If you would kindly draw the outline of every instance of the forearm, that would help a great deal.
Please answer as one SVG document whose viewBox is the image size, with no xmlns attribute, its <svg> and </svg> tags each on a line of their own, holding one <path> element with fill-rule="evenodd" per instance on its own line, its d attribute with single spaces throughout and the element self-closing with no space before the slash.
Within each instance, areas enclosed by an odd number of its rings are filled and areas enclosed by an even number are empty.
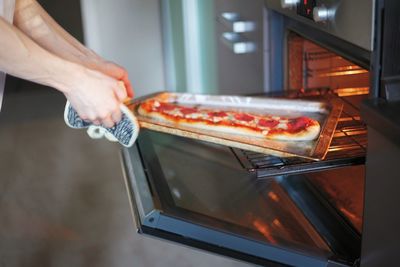
<svg viewBox="0 0 400 267">
<path fill-rule="evenodd" d="M 127 71 L 122 67 L 112 62 L 107 61 L 83 45 L 67 32 L 51 18 L 45 10 L 38 4 L 36 0 L 16 0 L 16 10 L 14 16 L 14 24 L 17 27 L 41 47 L 59 57 L 71 62 L 77 63 L 83 67 L 100 72 L 115 79 L 123 81 L 129 96 L 133 98 L 133 90 L 129 80 Z"/>
<path fill-rule="evenodd" d="M 45 49 L 67 60 L 81 64 L 85 66 L 90 67 L 98 63 L 98 61 L 102 59 L 92 51 L 84 46 L 55 22 L 43 8 L 34 0 L 17 0 L 14 21 L 15 25 L 28 36 Z"/>
<path fill-rule="evenodd" d="M 84 68 L 74 63 L 65 60 L 45 50 L 34 42 L 18 29 L 14 26 L 6 22 L 4 19 L 0 18 L 0 70 L 4 71 L 12 75 L 42 84 L 53 87 L 65 93 L 67 93 L 73 86 L 73 81 L 80 79 L 74 76 L 78 75 L 84 71 Z"/>
</svg>

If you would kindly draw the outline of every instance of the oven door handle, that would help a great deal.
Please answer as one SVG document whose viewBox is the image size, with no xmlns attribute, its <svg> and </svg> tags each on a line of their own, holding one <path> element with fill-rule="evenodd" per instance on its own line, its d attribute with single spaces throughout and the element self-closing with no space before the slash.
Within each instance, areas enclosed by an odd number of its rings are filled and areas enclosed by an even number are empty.
<svg viewBox="0 0 400 267">
<path fill-rule="evenodd" d="M 255 52 L 257 47 L 255 43 L 247 40 L 241 34 L 233 32 L 225 32 L 223 33 L 222 34 L 221 39 L 224 44 L 231 49 L 233 53 L 238 54 L 244 54 L 251 53 Z"/>
</svg>

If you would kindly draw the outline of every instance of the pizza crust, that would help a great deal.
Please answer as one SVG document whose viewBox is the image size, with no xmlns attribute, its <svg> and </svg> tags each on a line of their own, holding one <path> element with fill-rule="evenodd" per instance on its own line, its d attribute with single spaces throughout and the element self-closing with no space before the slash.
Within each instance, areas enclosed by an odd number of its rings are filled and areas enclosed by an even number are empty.
<svg viewBox="0 0 400 267">
<path fill-rule="evenodd" d="M 285 141 L 311 141 L 316 139 L 319 135 L 320 131 L 320 127 L 319 123 L 317 122 L 318 124 L 312 125 L 301 131 L 294 133 L 285 132 L 274 134 L 271 135 L 270 139 Z"/>
</svg>

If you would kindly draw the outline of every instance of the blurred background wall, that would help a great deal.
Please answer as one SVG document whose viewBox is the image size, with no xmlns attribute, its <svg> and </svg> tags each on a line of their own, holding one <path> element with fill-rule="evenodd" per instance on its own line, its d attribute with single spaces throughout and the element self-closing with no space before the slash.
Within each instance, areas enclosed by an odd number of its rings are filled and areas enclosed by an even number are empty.
<svg viewBox="0 0 400 267">
<path fill-rule="evenodd" d="M 128 70 L 136 95 L 139 96 L 157 91 L 165 90 L 162 32 L 161 23 L 161 9 L 159 0 L 120 0 L 116 1 L 102 0 L 82 0 L 81 2 L 84 34 L 85 38 L 85 43 L 92 49 L 104 57 L 117 63 L 123 66 Z"/>
</svg>

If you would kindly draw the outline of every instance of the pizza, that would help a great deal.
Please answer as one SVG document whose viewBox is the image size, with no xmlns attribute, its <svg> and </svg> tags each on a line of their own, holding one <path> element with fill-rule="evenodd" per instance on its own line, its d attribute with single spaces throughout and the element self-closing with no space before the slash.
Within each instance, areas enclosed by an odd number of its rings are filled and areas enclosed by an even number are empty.
<svg viewBox="0 0 400 267">
<path fill-rule="evenodd" d="M 285 117 L 274 115 L 249 113 L 241 111 L 217 109 L 204 107 L 187 106 L 157 99 L 150 99 L 141 103 L 138 108 L 138 112 L 140 115 L 178 126 L 183 126 L 205 130 L 232 134 L 236 134 L 275 140 L 290 141 L 308 141 L 316 139 L 319 135 L 320 129 L 320 124 L 315 120 L 306 116 L 294 117 Z"/>
</svg>

